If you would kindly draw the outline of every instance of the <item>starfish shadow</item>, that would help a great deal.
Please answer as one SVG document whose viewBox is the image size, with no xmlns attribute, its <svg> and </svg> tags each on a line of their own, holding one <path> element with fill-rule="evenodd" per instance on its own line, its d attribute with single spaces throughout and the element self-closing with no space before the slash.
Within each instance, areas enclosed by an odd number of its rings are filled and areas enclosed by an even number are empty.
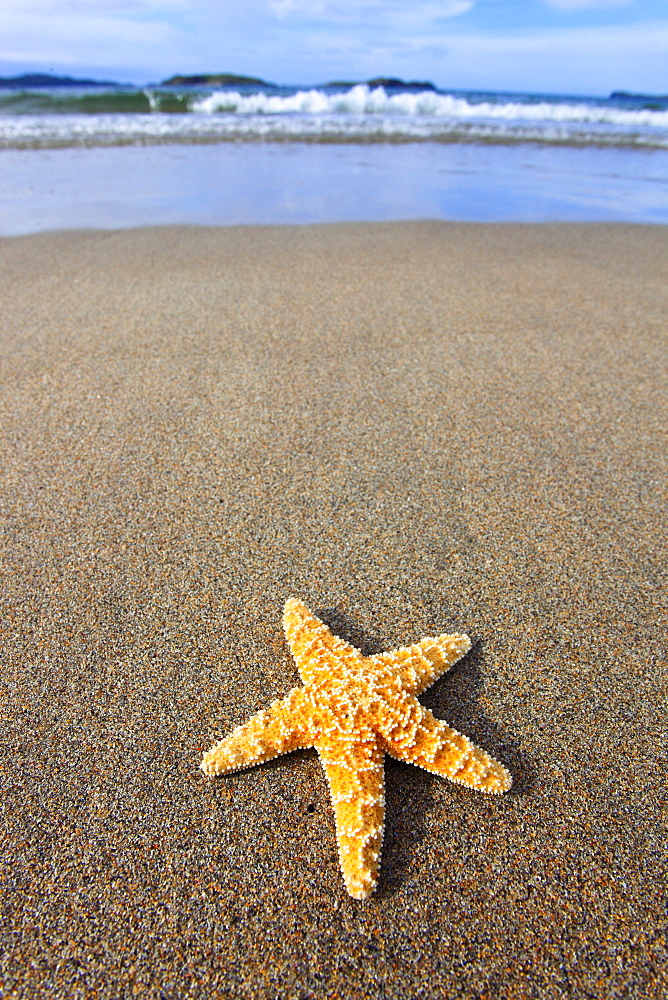
<svg viewBox="0 0 668 1000">
<path fill-rule="evenodd" d="M 513 786 L 506 796 L 522 796 L 530 793 L 536 783 L 536 767 L 521 748 L 521 739 L 518 735 L 499 725 L 487 716 L 479 705 L 485 686 L 483 667 L 486 660 L 483 641 L 473 638 L 471 650 L 432 686 L 419 697 L 421 703 L 454 728 L 462 732 L 507 767 L 513 778 Z"/>
<path fill-rule="evenodd" d="M 347 615 L 336 608 L 323 608 L 315 610 L 316 615 L 326 624 L 333 634 L 356 648 L 365 656 L 371 656 L 384 651 L 386 645 L 380 637 L 370 635 L 364 632 L 360 626 Z"/>
<path fill-rule="evenodd" d="M 485 687 L 482 666 L 485 660 L 483 642 L 474 639 L 471 650 L 432 686 L 419 697 L 420 702 L 438 717 L 463 733 L 493 756 L 502 761 L 513 775 L 513 786 L 508 796 L 529 795 L 535 783 L 535 768 L 521 749 L 521 740 L 516 734 L 503 729 L 485 715 L 478 704 Z M 409 878 L 409 870 L 425 835 L 425 818 L 432 806 L 434 784 L 447 780 L 385 756 L 385 791 L 386 803 L 385 832 L 380 881 L 374 899 L 379 900 L 397 891 Z M 318 609 L 317 614 L 339 638 L 350 643 L 367 656 L 383 651 L 386 645 L 379 637 L 366 635 L 356 623 L 338 609 Z M 454 796 L 476 794 L 456 786 L 451 786 Z"/>
</svg>

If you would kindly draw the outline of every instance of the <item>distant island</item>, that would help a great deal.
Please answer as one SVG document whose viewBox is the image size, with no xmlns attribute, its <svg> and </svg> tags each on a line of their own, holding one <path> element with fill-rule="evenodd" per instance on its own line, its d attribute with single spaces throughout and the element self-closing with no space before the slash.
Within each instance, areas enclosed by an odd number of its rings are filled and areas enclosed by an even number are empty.
<svg viewBox="0 0 668 1000">
<path fill-rule="evenodd" d="M 65 87 L 84 86 L 122 86 L 114 81 L 103 81 L 85 78 L 80 79 L 66 76 L 38 73 L 29 73 L 11 77 L 0 77 L 0 87 L 11 88 Z"/>
<path fill-rule="evenodd" d="M 257 86 L 278 89 L 279 85 L 271 83 L 259 78 L 227 73 L 215 74 L 175 75 L 161 82 L 160 86 Z M 318 87 L 342 87 L 350 88 L 362 84 L 372 88 L 381 87 L 415 92 L 427 90 L 434 91 L 438 90 L 434 84 L 428 81 L 405 81 L 399 78 L 383 77 L 377 77 L 364 81 L 331 81 Z"/>
<path fill-rule="evenodd" d="M 12 76 L 0 76 L 0 88 L 18 89 L 68 87 L 111 87 L 115 88 L 141 86 L 117 81 L 75 77 L 50 73 L 39 73 L 35 72 Z M 273 83 L 257 77 L 231 73 L 205 73 L 191 75 L 175 74 L 157 84 L 153 83 L 147 86 L 180 86 L 184 87 L 229 86 L 250 86 L 275 89 L 285 86 Z M 438 92 L 438 88 L 430 81 L 408 81 L 394 77 L 376 77 L 366 80 L 336 80 L 310 86 L 317 88 L 352 88 L 363 84 L 371 88 L 381 88 L 411 92 L 431 91 Z M 619 90 L 609 94 L 609 99 L 661 109 L 668 99 L 668 94 L 656 95 Z M 295 85 L 289 85 L 292 90 Z"/>
<path fill-rule="evenodd" d="M 610 99 L 625 100 L 649 100 L 664 101 L 668 100 L 668 95 L 656 95 L 623 91 L 615 91 L 610 94 Z"/>
<path fill-rule="evenodd" d="M 668 101 L 668 95 L 653 95 L 623 91 L 616 91 L 611 93 L 609 99 L 624 103 L 636 109 L 643 110 L 661 111 L 666 110 L 666 104 Z"/>
<path fill-rule="evenodd" d="M 161 82 L 160 86 L 196 86 L 219 85 L 251 85 L 276 88 L 277 84 L 269 83 L 259 78 L 226 73 L 218 74 L 180 75 L 174 75 L 168 79 Z"/>
<path fill-rule="evenodd" d="M 10 77 L 0 77 L 0 88 L 27 89 L 33 88 L 76 87 L 131 87 L 131 84 L 122 84 L 116 81 L 74 77 L 47 73 L 27 73 Z M 216 86 L 252 86 L 278 90 L 280 86 L 257 77 L 228 73 L 206 73 L 189 75 L 176 74 L 152 86 L 179 86 L 183 87 Z M 388 89 L 412 92 L 425 91 L 437 91 L 436 86 L 429 81 L 405 81 L 399 78 L 389 77 L 378 77 L 364 81 L 345 81 L 341 80 L 315 85 L 319 88 L 352 88 L 361 84 L 373 88 L 382 87 Z M 635 95 L 613 95 L 617 96 L 637 96 Z"/>
<path fill-rule="evenodd" d="M 332 81 L 322 86 L 329 87 L 347 87 L 351 88 L 361 83 L 373 88 L 379 87 L 412 91 L 425 91 L 423 90 L 437 91 L 435 85 L 429 81 L 407 81 L 397 78 L 378 77 L 364 81 Z"/>
</svg>

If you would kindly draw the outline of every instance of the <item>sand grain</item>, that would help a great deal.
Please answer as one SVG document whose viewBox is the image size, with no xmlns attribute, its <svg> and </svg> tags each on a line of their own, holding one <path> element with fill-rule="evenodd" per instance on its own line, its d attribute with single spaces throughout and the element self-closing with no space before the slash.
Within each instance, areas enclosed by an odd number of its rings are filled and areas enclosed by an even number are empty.
<svg viewBox="0 0 668 1000">
<path fill-rule="evenodd" d="M 663 997 L 668 990 L 665 897 L 665 614 L 659 599 L 665 549 L 665 347 L 668 243 L 665 228 L 610 226 L 490 226 L 414 223 L 290 228 L 170 229 L 60 233 L 0 241 L 2 320 L 2 569 L 1 706 L 3 843 L 1 968 L 6 998 L 48 997 L 433 998 Z M 473 651 L 422 700 L 512 769 L 517 791 L 492 802 L 401 764 L 387 763 L 387 825 L 380 890 L 367 904 L 350 901 L 341 887 L 327 788 L 314 752 L 303 752 L 212 784 L 197 769 L 211 740 L 296 684 L 296 672 L 282 641 L 281 610 L 288 595 L 298 595 L 367 652 L 409 643 L 428 633 L 466 631 L 479 640 Z"/>
</svg>

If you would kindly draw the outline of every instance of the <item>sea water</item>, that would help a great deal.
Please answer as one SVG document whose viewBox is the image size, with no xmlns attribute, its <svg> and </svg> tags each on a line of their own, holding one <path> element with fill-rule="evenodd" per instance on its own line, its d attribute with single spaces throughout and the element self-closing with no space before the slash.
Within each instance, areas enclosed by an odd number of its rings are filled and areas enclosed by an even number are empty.
<svg viewBox="0 0 668 1000">
<path fill-rule="evenodd" d="M 668 222 L 668 98 L 618 94 L 608 98 L 450 92 L 430 89 L 344 84 L 319 88 L 241 87 L 95 87 L 0 91 L 0 235 L 59 228 L 177 223 L 288 223 L 415 218 L 441 218 L 476 221 L 591 221 Z"/>
</svg>

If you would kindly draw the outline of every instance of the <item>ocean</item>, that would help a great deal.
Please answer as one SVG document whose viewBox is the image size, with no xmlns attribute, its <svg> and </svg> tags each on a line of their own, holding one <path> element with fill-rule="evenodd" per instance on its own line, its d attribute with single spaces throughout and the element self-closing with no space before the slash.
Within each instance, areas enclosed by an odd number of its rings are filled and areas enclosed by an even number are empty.
<svg viewBox="0 0 668 1000">
<path fill-rule="evenodd" d="M 84 226 L 114 227 L 144 224 L 187 223 L 203 224 L 288 223 L 437 217 L 467 221 L 585 221 L 668 222 L 668 98 L 618 93 L 607 98 L 437 90 L 428 85 L 401 86 L 340 83 L 321 87 L 226 86 L 62 87 L 0 90 L 0 235 Z"/>
</svg>

